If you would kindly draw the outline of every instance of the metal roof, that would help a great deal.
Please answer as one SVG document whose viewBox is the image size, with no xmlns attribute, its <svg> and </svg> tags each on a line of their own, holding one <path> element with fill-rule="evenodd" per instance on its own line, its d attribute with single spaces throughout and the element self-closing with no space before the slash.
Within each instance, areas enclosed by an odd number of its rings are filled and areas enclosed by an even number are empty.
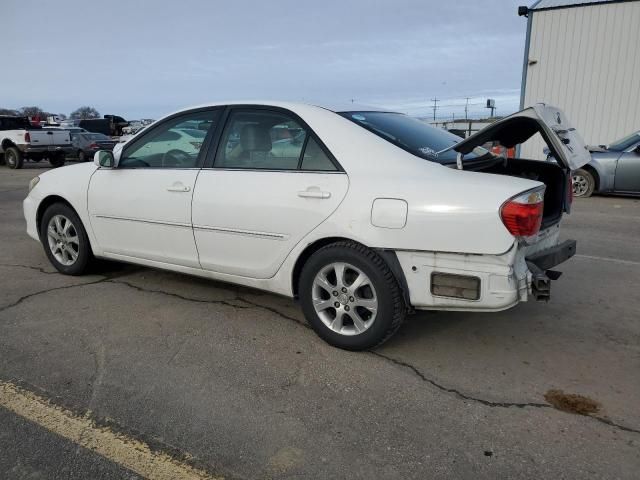
<svg viewBox="0 0 640 480">
<path fill-rule="evenodd" d="M 533 11 L 542 10 L 576 7 L 609 3 L 618 3 L 626 1 L 636 1 L 634 0 L 538 0 L 528 9 Z"/>
</svg>

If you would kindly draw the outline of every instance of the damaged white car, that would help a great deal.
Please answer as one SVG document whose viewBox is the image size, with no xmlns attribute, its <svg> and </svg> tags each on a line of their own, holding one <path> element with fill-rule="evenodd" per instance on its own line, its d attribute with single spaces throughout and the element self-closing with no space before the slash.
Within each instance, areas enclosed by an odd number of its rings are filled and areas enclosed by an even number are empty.
<svg viewBox="0 0 640 480">
<path fill-rule="evenodd" d="M 575 241 L 559 242 L 559 222 L 571 205 L 571 171 L 590 161 L 582 140 L 559 109 L 540 104 L 501 120 L 464 140 L 399 113 L 371 109 L 327 108 L 302 104 L 256 102 L 249 104 L 217 104 L 188 109 L 165 117 L 111 152 L 98 151 L 94 164 L 81 164 L 50 171 L 33 179 L 24 206 L 28 235 L 41 242 L 50 261 L 62 274 L 81 275 L 95 257 L 139 264 L 216 279 L 298 298 L 308 322 L 323 339 L 335 346 L 355 350 L 371 348 L 385 341 L 398 329 L 407 313 L 417 310 L 499 311 L 531 298 L 548 300 L 551 280 L 560 275 L 551 269 L 575 254 Z M 480 146 L 496 140 L 507 148 L 523 142 L 536 133 L 543 135 L 558 164 L 497 156 Z M 184 131 L 204 133 L 184 148 Z"/>
</svg>

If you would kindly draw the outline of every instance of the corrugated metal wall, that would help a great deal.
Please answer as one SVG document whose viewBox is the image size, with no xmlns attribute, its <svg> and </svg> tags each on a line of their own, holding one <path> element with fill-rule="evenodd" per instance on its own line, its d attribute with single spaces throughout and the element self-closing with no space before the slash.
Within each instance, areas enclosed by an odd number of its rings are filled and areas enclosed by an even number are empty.
<svg viewBox="0 0 640 480">
<path fill-rule="evenodd" d="M 532 12 L 529 59 L 538 61 L 527 69 L 524 105 L 528 106 L 538 102 L 553 104 L 563 109 L 588 144 L 608 143 L 640 128 L 640 1 Z M 543 159 L 544 141 L 538 136 L 523 144 L 521 151 L 521 157 Z"/>
</svg>

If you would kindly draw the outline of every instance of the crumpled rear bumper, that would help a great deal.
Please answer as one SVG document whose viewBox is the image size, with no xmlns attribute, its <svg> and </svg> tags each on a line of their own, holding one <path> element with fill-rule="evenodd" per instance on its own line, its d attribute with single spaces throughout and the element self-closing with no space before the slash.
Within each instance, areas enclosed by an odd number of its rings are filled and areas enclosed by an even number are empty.
<svg viewBox="0 0 640 480">
<path fill-rule="evenodd" d="M 532 294 L 536 300 L 549 301 L 550 295 L 551 281 L 559 278 L 561 273 L 551 269 L 575 255 L 577 242 L 574 240 L 567 240 L 555 246 L 536 253 L 525 258 L 526 263 L 532 275 L 531 286 L 532 290 Z"/>
</svg>

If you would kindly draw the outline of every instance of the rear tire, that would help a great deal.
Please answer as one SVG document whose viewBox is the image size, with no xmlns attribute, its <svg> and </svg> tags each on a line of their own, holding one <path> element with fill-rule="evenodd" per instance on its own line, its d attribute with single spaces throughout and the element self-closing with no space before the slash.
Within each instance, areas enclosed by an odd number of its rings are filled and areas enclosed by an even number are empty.
<svg viewBox="0 0 640 480">
<path fill-rule="evenodd" d="M 401 325 L 406 315 L 407 310 L 399 284 L 389 267 L 378 254 L 362 245 L 351 241 L 344 241 L 328 245 L 315 252 L 307 261 L 302 270 L 299 283 L 299 293 L 302 309 L 307 320 L 316 333 L 328 343 L 336 347 L 348 350 L 364 350 L 379 346 L 391 337 Z"/>
<path fill-rule="evenodd" d="M 576 197 L 580 197 L 585 198 L 589 197 L 594 193 L 595 187 L 595 179 L 592 173 L 587 170 L 583 169 L 579 169 L 574 171 L 572 175 L 572 181 L 573 195 Z"/>
<path fill-rule="evenodd" d="M 63 153 L 59 153 L 49 158 L 49 162 L 51 166 L 55 168 L 63 166 L 65 163 L 65 156 Z"/>
<path fill-rule="evenodd" d="M 16 147 L 10 147 L 5 150 L 5 160 L 8 167 L 12 169 L 18 169 L 22 168 L 24 160 L 21 151 Z"/>
<path fill-rule="evenodd" d="M 63 203 L 54 203 L 45 210 L 39 227 L 40 233 L 40 238 L 47 256 L 52 265 L 60 272 L 67 275 L 80 275 L 86 272 L 92 260 L 93 256 L 87 234 L 79 217 L 71 207 Z"/>
</svg>

